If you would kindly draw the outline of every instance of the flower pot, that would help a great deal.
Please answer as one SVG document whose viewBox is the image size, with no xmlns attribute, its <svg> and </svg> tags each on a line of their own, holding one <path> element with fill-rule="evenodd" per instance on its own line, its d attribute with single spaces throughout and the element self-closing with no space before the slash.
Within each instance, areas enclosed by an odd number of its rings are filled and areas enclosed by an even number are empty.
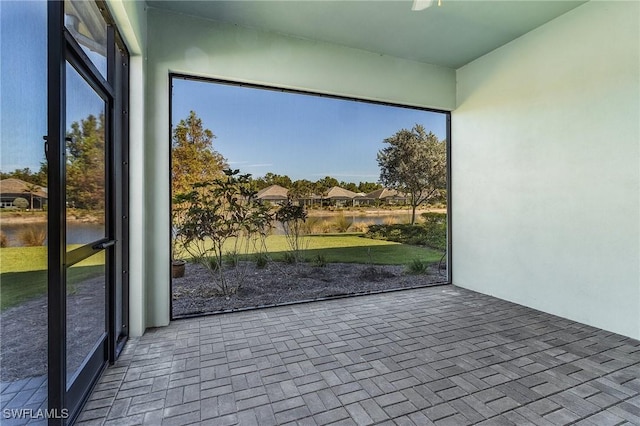
<svg viewBox="0 0 640 426">
<path fill-rule="evenodd" d="M 185 272 L 186 261 L 182 260 L 176 260 L 172 261 L 172 278 L 179 278 L 184 276 Z"/>
</svg>

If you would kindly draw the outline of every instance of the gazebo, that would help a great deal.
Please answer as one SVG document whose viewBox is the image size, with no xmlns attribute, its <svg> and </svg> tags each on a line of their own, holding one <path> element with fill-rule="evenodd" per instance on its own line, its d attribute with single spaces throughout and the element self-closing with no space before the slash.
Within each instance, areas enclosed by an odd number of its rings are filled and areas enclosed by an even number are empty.
<svg viewBox="0 0 640 426">
<path fill-rule="evenodd" d="M 3 208 L 15 207 L 14 202 L 16 198 L 23 198 L 28 201 L 30 209 L 41 209 L 46 205 L 48 197 L 47 188 L 14 178 L 10 178 L 8 179 L 0 180 L 0 206 Z"/>
</svg>

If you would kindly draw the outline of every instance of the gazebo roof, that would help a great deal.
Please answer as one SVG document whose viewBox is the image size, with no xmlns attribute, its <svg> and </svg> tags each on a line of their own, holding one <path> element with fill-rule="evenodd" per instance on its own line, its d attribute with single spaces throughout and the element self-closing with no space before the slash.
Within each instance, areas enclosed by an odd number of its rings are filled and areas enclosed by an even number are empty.
<svg viewBox="0 0 640 426">
<path fill-rule="evenodd" d="M 31 184 L 22 180 L 14 178 L 7 178 L 9 179 L 0 180 L 0 194 L 23 194 L 27 195 L 30 194 L 29 187 Z M 48 198 L 47 188 L 37 185 L 35 186 L 36 190 L 34 190 L 32 195 L 43 198 Z"/>
<path fill-rule="evenodd" d="M 340 187 L 338 186 L 333 186 L 328 192 L 326 198 L 333 199 L 352 199 L 357 195 L 356 193 Z"/>
<path fill-rule="evenodd" d="M 285 188 L 278 185 L 272 185 L 268 187 L 261 190 L 257 193 L 257 198 L 263 200 L 286 200 L 288 197 L 288 189 Z"/>
<path fill-rule="evenodd" d="M 394 189 L 387 188 L 383 188 L 371 192 L 367 194 L 364 198 L 371 199 L 383 199 L 391 197 L 395 197 L 404 198 L 406 195 Z"/>
</svg>

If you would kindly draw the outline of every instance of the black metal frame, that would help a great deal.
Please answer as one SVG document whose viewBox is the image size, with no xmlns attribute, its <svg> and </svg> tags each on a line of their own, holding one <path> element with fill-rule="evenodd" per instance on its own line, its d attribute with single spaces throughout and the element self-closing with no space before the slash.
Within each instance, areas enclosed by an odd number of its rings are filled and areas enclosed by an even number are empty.
<svg viewBox="0 0 640 426">
<path fill-rule="evenodd" d="M 446 119 L 446 140 L 447 144 L 446 148 L 447 164 L 446 178 L 447 186 L 447 269 L 448 283 L 453 285 L 453 271 L 452 264 L 453 266 L 452 243 L 452 198 L 451 194 L 452 184 L 452 160 L 451 121 L 451 113 L 449 112 Z"/>
<path fill-rule="evenodd" d="M 189 80 L 274 91 L 310 96 L 389 106 L 440 113 L 446 115 L 446 145 L 447 167 L 446 175 L 447 185 L 447 281 L 426 286 L 410 287 L 415 288 L 430 287 L 438 285 L 449 285 L 453 283 L 452 264 L 452 221 L 451 208 L 452 204 L 451 187 L 451 112 L 432 108 L 420 107 L 395 103 L 357 98 L 330 94 L 324 94 L 302 90 L 285 88 L 206 77 L 189 75 L 182 73 L 169 73 L 169 169 L 172 170 L 172 163 L 173 97 L 173 79 L 180 79 Z M 170 284 L 169 288 L 170 320 L 240 311 L 268 308 L 286 305 L 307 303 L 316 301 L 337 299 L 341 298 L 397 291 L 406 289 L 394 289 L 369 293 L 358 293 L 307 300 L 289 302 L 282 304 L 250 307 L 219 312 L 204 313 L 174 317 L 172 299 L 173 279 L 171 273 L 170 265 Z M 172 195 L 171 173 L 169 173 L 169 191 L 170 197 L 169 210 L 170 216 L 169 231 L 172 236 Z"/>
<path fill-rule="evenodd" d="M 107 24 L 107 79 L 100 73 L 64 25 L 64 1 L 50 1 L 47 6 L 48 69 L 47 124 L 48 129 L 47 142 L 49 201 L 48 236 L 48 407 L 56 416 L 49 419 L 49 425 L 73 424 L 107 362 L 114 363 L 128 337 L 128 253 L 128 207 L 128 169 L 129 157 L 128 124 L 129 55 L 103 1 L 96 2 Z M 66 122 L 66 68 L 68 62 L 106 103 L 105 118 L 107 125 L 105 129 L 105 178 L 107 198 L 105 202 L 106 226 L 104 238 L 68 252 L 66 248 L 66 185 L 65 180 Z M 66 281 L 67 269 L 74 264 L 104 250 L 106 255 L 105 331 L 67 388 L 66 347 Z M 119 305 L 122 311 L 122 328 L 116 327 L 116 310 Z M 116 284 L 121 286 L 121 300 L 116 300 Z M 116 240 L 121 244 L 114 247 Z M 120 330 L 117 336 L 114 330 Z"/>
<path fill-rule="evenodd" d="M 64 295 L 66 279 L 65 257 L 66 253 L 66 215 L 64 186 L 65 142 L 65 125 L 62 104 L 66 90 L 65 67 L 65 42 L 62 29 L 64 28 L 64 6 L 62 2 L 49 2 L 48 7 L 48 28 L 47 32 L 48 54 L 48 128 L 47 141 L 48 163 L 48 193 L 49 197 L 48 218 L 48 387 L 48 407 L 59 413 L 65 408 L 66 382 L 66 303 Z M 49 419 L 49 425 L 63 424 L 63 419 Z"/>
</svg>

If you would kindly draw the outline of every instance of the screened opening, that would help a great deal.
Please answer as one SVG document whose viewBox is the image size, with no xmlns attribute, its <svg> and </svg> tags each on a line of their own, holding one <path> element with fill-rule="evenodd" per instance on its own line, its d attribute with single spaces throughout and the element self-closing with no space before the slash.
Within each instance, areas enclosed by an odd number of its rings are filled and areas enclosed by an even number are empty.
<svg viewBox="0 0 640 426">
<path fill-rule="evenodd" d="M 400 106 L 172 75 L 171 82 L 172 318 L 450 283 L 448 269 L 448 113 Z"/>
</svg>

